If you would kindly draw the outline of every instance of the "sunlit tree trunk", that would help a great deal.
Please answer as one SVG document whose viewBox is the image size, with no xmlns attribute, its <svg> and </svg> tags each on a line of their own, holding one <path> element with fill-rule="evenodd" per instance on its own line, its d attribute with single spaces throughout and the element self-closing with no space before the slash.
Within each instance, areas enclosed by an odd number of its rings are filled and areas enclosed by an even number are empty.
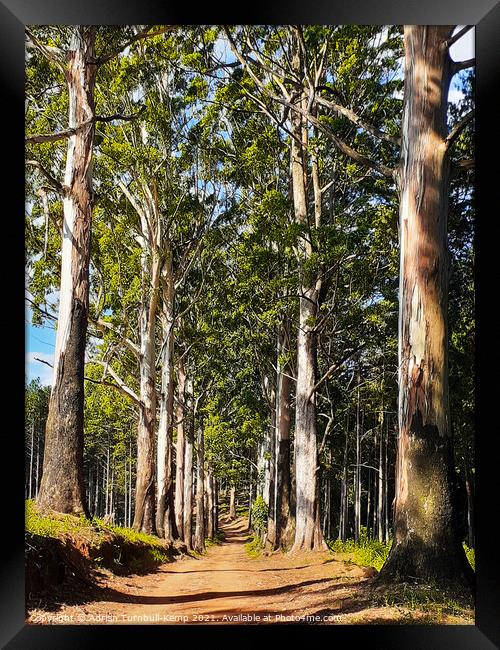
<svg viewBox="0 0 500 650">
<path fill-rule="evenodd" d="M 181 539 L 184 539 L 183 529 L 184 513 L 184 486 L 185 464 L 185 421 L 186 417 L 185 400 L 185 391 L 186 375 L 183 361 L 181 357 L 177 365 L 177 403 L 176 414 L 177 430 L 176 453 L 175 495 L 175 514 L 178 533 Z"/>
<path fill-rule="evenodd" d="M 135 511 L 133 525 L 134 529 L 149 533 L 155 532 L 155 477 L 154 473 L 155 449 L 154 445 L 156 416 L 155 359 L 155 333 L 156 312 L 155 305 L 148 301 L 144 301 L 141 307 L 140 316 L 140 396 L 137 450 Z M 147 274 L 147 267 L 144 261 L 145 275 Z"/>
<path fill-rule="evenodd" d="M 346 414 L 345 437 L 341 486 L 340 506 L 339 529 L 338 537 L 341 541 L 345 542 L 347 538 L 348 522 L 348 460 L 349 424 L 349 409 Z"/>
<path fill-rule="evenodd" d="M 232 520 L 236 519 L 236 491 L 234 486 L 233 485 L 230 489 L 229 511 L 229 516 Z"/>
<path fill-rule="evenodd" d="M 277 399 L 275 385 L 271 384 L 270 391 L 271 421 L 268 431 L 268 447 L 267 451 L 268 457 L 268 488 L 267 492 L 268 500 L 268 516 L 266 538 L 265 542 L 274 548 L 276 531 L 276 487 L 275 483 L 276 479 L 276 445 L 277 437 L 276 433 L 277 419 L 276 407 Z"/>
<path fill-rule="evenodd" d="M 361 430 L 360 407 L 360 392 L 358 386 L 357 393 L 356 428 L 356 462 L 355 471 L 354 510 L 354 536 L 356 544 L 360 541 L 361 529 Z"/>
<path fill-rule="evenodd" d="M 295 222 L 304 228 L 304 232 L 299 236 L 298 251 L 300 269 L 299 296 L 299 324 L 297 336 L 297 369 L 295 441 L 296 519 L 295 539 L 292 550 L 308 550 L 324 548 L 324 543 L 320 525 L 317 444 L 316 399 L 314 388 L 316 380 L 316 333 L 314 329 L 317 314 L 318 294 L 315 279 L 306 265 L 312 254 L 312 245 L 308 231 L 307 172 L 306 154 L 307 150 L 307 129 L 306 120 L 299 114 L 292 110 L 291 119 L 291 165 L 293 198 Z M 298 73 L 300 79 L 303 75 L 303 55 L 296 35 L 293 50 L 292 68 Z M 307 97 L 302 93 L 300 100 L 303 109 L 307 108 Z"/>
<path fill-rule="evenodd" d="M 447 217 L 449 189 L 449 160 L 446 147 L 448 93 L 452 69 L 446 41 L 452 34 L 453 26 L 404 26 L 405 61 L 405 84 L 401 155 L 399 172 L 400 208 L 399 383 L 399 433 L 397 453 L 394 540 L 390 555 L 380 574 L 388 580 L 415 579 L 445 582 L 470 580 L 472 576 L 458 533 L 453 482 L 454 467 L 450 425 L 448 390 L 448 335 L 447 312 L 448 280 Z"/>
<path fill-rule="evenodd" d="M 32 500 L 33 494 L 33 475 L 34 453 L 34 439 L 35 423 L 34 418 L 31 424 L 31 440 L 30 451 L 29 474 L 29 481 L 28 498 Z"/>
<path fill-rule="evenodd" d="M 197 476 L 196 499 L 196 518 L 194 549 L 202 553 L 205 549 L 204 492 L 204 439 L 202 426 L 198 424 L 197 433 Z"/>
<path fill-rule="evenodd" d="M 193 389 L 193 381 L 190 375 L 186 381 L 187 393 L 187 399 L 190 416 L 185 428 L 186 434 L 184 459 L 184 512 L 183 529 L 184 535 L 183 539 L 188 548 L 192 548 L 192 522 L 193 500 L 193 459 L 194 437 Z"/>
<path fill-rule="evenodd" d="M 174 336 L 173 326 L 174 314 L 174 286 L 171 253 L 170 248 L 166 247 L 161 279 L 163 300 L 161 316 L 162 322 L 162 349 L 160 411 L 157 442 L 157 492 L 156 525 L 158 535 L 162 537 L 172 537 L 172 521 L 175 515 L 172 511 L 173 502 L 172 447 L 172 431 L 174 407 L 174 379 L 173 358 Z"/>
<path fill-rule="evenodd" d="M 207 508 L 207 538 L 213 539 L 215 535 L 214 520 L 214 505 L 213 482 L 213 477 L 212 472 L 208 471 L 205 478 L 206 482 Z"/>
<path fill-rule="evenodd" d="M 96 26 L 76 26 L 74 30 L 67 58 L 66 80 L 68 91 L 69 115 L 69 128 L 82 126 L 68 139 L 64 185 L 61 278 L 53 377 L 45 435 L 45 448 L 42 478 L 37 503 L 40 508 L 47 508 L 64 513 L 87 514 L 83 473 L 83 423 L 85 350 L 88 319 L 90 242 L 93 200 L 92 179 L 92 159 L 94 136 L 94 90 L 97 67 L 94 63 Z"/>
<path fill-rule="evenodd" d="M 277 449 L 276 472 L 276 526 L 274 548 L 279 548 L 284 541 L 283 536 L 289 522 L 290 512 L 290 420 L 291 410 L 290 406 L 291 390 L 291 369 L 289 363 L 284 360 L 289 351 L 287 346 L 288 332 L 287 328 L 283 326 L 280 330 L 278 337 L 277 393 L 276 404 Z"/>
</svg>

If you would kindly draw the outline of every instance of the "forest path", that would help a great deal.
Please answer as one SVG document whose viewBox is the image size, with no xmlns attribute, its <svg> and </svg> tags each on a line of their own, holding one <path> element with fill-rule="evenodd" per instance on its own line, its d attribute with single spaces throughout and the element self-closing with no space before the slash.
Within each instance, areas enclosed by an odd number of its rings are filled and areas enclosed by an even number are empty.
<svg viewBox="0 0 500 650">
<path fill-rule="evenodd" d="M 65 606 L 58 613 L 58 618 L 70 617 L 73 623 L 96 623 L 103 622 L 123 624 L 152 623 L 162 624 L 211 623 L 275 623 L 297 621 L 306 616 L 318 616 L 307 622 L 348 622 L 342 620 L 346 614 L 358 612 L 367 607 L 366 600 L 358 601 L 356 593 L 371 574 L 370 570 L 335 560 L 329 552 L 284 554 L 280 552 L 251 558 L 244 548 L 249 536 L 245 521 L 240 519 L 233 522 L 226 519 L 220 523 L 226 539 L 221 545 L 209 547 L 206 554 L 198 558 L 186 557 L 172 563 L 160 566 L 154 573 L 112 579 L 102 591 L 102 598 L 79 606 Z"/>
</svg>

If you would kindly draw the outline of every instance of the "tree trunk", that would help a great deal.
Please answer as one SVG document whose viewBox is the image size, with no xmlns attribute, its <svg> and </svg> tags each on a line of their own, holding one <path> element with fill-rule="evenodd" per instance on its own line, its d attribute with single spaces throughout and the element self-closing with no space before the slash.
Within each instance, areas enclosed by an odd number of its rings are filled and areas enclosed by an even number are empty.
<svg viewBox="0 0 500 650">
<path fill-rule="evenodd" d="M 194 547 L 197 552 L 204 552 L 205 548 L 204 496 L 204 447 L 203 428 L 199 424 L 197 431 L 197 476 L 196 499 L 196 517 L 195 538 Z"/>
<path fill-rule="evenodd" d="M 436 582 L 469 582 L 472 576 L 458 533 L 453 482 L 454 464 L 449 422 L 447 332 L 448 259 L 447 246 L 447 213 L 449 189 L 449 161 L 446 149 L 447 103 L 451 73 L 451 62 L 445 42 L 451 35 L 453 26 L 404 26 L 405 57 L 405 87 L 401 158 L 399 173 L 400 211 L 399 406 L 399 425 L 393 546 L 380 576 L 389 581 L 418 579 Z"/>
<path fill-rule="evenodd" d="M 207 536 L 209 539 L 213 539 L 215 535 L 214 522 L 214 506 L 213 499 L 214 501 L 213 488 L 213 477 L 211 472 L 207 472 L 206 479 L 207 508 Z"/>
<path fill-rule="evenodd" d="M 66 79 L 68 90 L 70 128 L 87 123 L 68 139 L 64 185 L 66 189 L 63 204 L 63 235 L 59 308 L 52 387 L 45 433 L 45 448 L 42 478 L 37 502 L 39 507 L 65 513 L 88 514 L 85 498 L 83 471 L 83 427 L 85 350 L 88 319 L 90 243 L 93 199 L 91 166 L 94 136 L 94 111 L 94 90 L 97 67 L 92 61 L 95 56 L 96 26 L 76 26 L 74 31 L 67 59 Z"/>
<path fill-rule="evenodd" d="M 185 420 L 186 416 L 185 401 L 185 390 L 186 376 L 184 364 L 182 358 L 178 361 L 177 382 L 177 391 L 178 399 L 176 411 L 177 430 L 176 453 L 175 495 L 175 506 L 174 508 L 178 533 L 180 538 L 184 539 L 183 525 L 184 519 L 184 489 L 185 459 Z"/>
<path fill-rule="evenodd" d="M 367 498 L 366 505 L 367 503 L 366 510 L 366 527 L 367 537 L 371 539 L 371 524 L 370 520 L 371 516 L 371 510 L 372 504 L 371 506 L 372 490 L 371 486 L 372 484 L 372 475 L 371 470 L 372 469 L 368 468 L 366 474 L 367 472 Z"/>
<path fill-rule="evenodd" d="M 193 458 L 194 436 L 194 415 L 192 412 L 192 404 L 193 384 L 191 376 L 187 381 L 188 398 L 190 406 L 190 417 L 187 424 L 186 430 L 184 472 L 184 501 L 183 540 L 190 550 L 192 547 L 192 521 L 193 499 Z"/>
<path fill-rule="evenodd" d="M 218 531 L 219 527 L 218 523 L 219 521 L 219 483 L 217 479 L 215 479 L 214 482 L 214 512 L 215 526 L 215 530 Z"/>
<path fill-rule="evenodd" d="M 275 386 L 271 387 L 271 419 L 269 431 L 269 436 L 268 453 L 269 457 L 268 464 L 269 469 L 268 508 L 268 516 L 266 538 L 266 544 L 269 544 L 271 548 L 275 548 L 276 528 L 276 450 L 277 436 L 276 432 L 277 422 L 277 418 L 276 407 L 277 403 Z"/>
<path fill-rule="evenodd" d="M 379 454 L 378 473 L 377 484 L 378 488 L 377 503 L 377 537 L 380 542 L 385 542 L 384 527 L 384 467 L 383 458 L 384 458 L 383 443 L 384 429 L 383 410 L 381 416 L 379 447 Z"/>
<path fill-rule="evenodd" d="M 345 440 L 343 462 L 343 471 L 341 485 L 341 495 L 339 529 L 338 538 L 343 542 L 345 542 L 347 538 L 348 520 L 348 447 L 349 425 L 349 411 L 347 411 L 346 420 Z"/>
<path fill-rule="evenodd" d="M 34 438 L 35 422 L 33 419 L 31 427 L 31 446 L 30 451 L 29 474 L 29 499 L 32 499 L 33 493 L 33 474 L 34 452 Z"/>
<path fill-rule="evenodd" d="M 464 462 L 465 468 L 465 482 L 467 497 L 467 545 L 471 548 L 475 547 L 474 503 L 474 488 L 473 479 L 468 461 L 466 458 Z"/>
<path fill-rule="evenodd" d="M 153 302 L 157 299 L 152 295 L 148 305 L 142 304 L 140 314 L 140 399 L 137 448 L 136 484 L 135 510 L 133 528 L 142 532 L 155 533 L 155 502 L 154 447 L 156 412 L 155 363 L 155 334 L 156 312 Z M 143 261 L 144 277 L 147 273 L 145 255 L 143 255 Z"/>
<path fill-rule="evenodd" d="M 172 433 L 174 398 L 173 356 L 174 339 L 173 326 L 173 310 L 174 306 L 173 279 L 170 254 L 166 256 L 163 272 L 163 300 L 162 323 L 163 340 L 162 346 L 161 382 L 160 411 L 157 444 L 157 493 L 156 528 L 160 537 L 171 537 L 173 513 L 171 507 L 173 483 L 172 472 Z"/>
<path fill-rule="evenodd" d="M 110 480 L 109 482 L 110 468 L 110 460 L 109 437 L 109 433 L 108 435 L 108 444 L 106 454 L 106 477 L 105 482 L 106 480 L 105 487 L 105 516 L 109 515 L 109 488 Z"/>
<path fill-rule="evenodd" d="M 132 509 L 132 455 L 132 451 L 131 447 L 132 443 L 130 438 L 129 443 L 129 492 L 128 515 L 128 527 L 130 527 L 132 522 L 132 515 L 131 517 Z"/>
<path fill-rule="evenodd" d="M 359 544 L 361 533 L 361 463 L 361 428 L 360 405 L 360 392 L 358 386 L 357 395 L 356 430 L 356 455 L 355 478 L 355 492 L 354 496 L 355 500 L 355 509 L 354 514 L 355 518 L 354 523 L 354 534 L 355 542 Z"/>
<path fill-rule="evenodd" d="M 229 518 L 232 520 L 236 519 L 236 492 L 235 487 L 232 486 L 230 489 L 229 513 Z"/>
<path fill-rule="evenodd" d="M 384 486 L 383 490 L 384 498 L 384 504 L 383 508 L 384 516 L 384 542 L 387 542 L 389 538 L 389 518 L 388 495 L 388 440 L 389 422 L 387 421 L 385 432 L 384 451 Z"/>
<path fill-rule="evenodd" d="M 290 423 L 291 371 L 289 363 L 283 361 L 283 357 L 289 352 L 286 342 L 288 338 L 288 330 L 286 326 L 279 332 L 278 342 L 277 402 L 276 400 L 277 414 L 276 421 L 277 431 L 276 493 L 276 526 L 274 548 L 280 548 L 285 541 L 283 537 L 289 521 L 290 513 L 290 494 L 291 490 L 290 479 Z"/>
<path fill-rule="evenodd" d="M 97 462 L 96 469 L 95 487 L 94 508 L 94 516 L 98 517 L 99 497 L 99 462 Z"/>
<path fill-rule="evenodd" d="M 253 498 L 253 494 L 252 471 L 252 467 L 250 467 L 249 485 L 248 500 L 248 524 L 247 529 L 250 531 L 252 527 L 252 514 Z"/>
<path fill-rule="evenodd" d="M 292 550 L 308 550 L 325 548 L 320 526 L 317 445 L 316 398 L 314 391 L 316 376 L 316 335 L 314 328 L 317 312 L 318 294 L 315 281 L 306 265 L 312 254 L 312 246 L 309 235 L 305 231 L 298 239 L 298 253 L 300 272 L 299 295 L 299 324 L 297 338 L 297 380 L 295 436 L 296 522 L 295 538 Z M 307 127 L 305 119 L 299 114 L 292 110 L 291 119 L 292 140 L 291 149 L 291 163 L 293 198 L 295 221 L 307 230 L 308 224 L 307 195 L 307 166 L 306 162 L 307 140 Z M 303 62 L 301 50 L 297 36 L 295 38 L 292 66 L 298 72 L 299 77 L 303 77 Z M 307 99 L 303 93 L 300 99 L 303 108 L 307 109 Z"/>
<path fill-rule="evenodd" d="M 39 489 L 39 478 L 40 456 L 40 432 L 38 428 L 37 433 L 37 442 L 36 465 L 35 488 L 35 497 L 39 496 L 38 495 Z"/>
</svg>

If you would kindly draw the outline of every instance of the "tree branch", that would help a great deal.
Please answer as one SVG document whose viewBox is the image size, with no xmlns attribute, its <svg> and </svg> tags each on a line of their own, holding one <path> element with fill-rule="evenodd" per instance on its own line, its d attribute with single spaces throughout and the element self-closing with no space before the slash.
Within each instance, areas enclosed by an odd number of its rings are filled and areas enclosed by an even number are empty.
<svg viewBox="0 0 500 650">
<path fill-rule="evenodd" d="M 451 169 L 452 177 L 455 178 L 460 172 L 463 168 L 467 171 L 475 167 L 475 160 L 471 158 L 464 158 L 459 160 L 453 164 Z"/>
<path fill-rule="evenodd" d="M 79 131 L 93 123 L 95 118 L 92 118 L 76 126 L 64 130 L 57 133 L 45 134 L 33 134 L 26 136 L 25 141 L 26 144 L 52 142 L 68 138 L 74 135 Z"/>
<path fill-rule="evenodd" d="M 40 42 L 27 26 L 25 29 L 26 40 L 26 44 L 28 48 L 36 49 L 48 60 L 56 65 L 61 72 L 65 73 L 65 67 L 62 49 L 52 46 L 48 46 Z"/>
<path fill-rule="evenodd" d="M 62 184 L 50 174 L 50 173 L 39 161 L 33 160 L 27 160 L 26 163 L 28 165 L 37 168 L 40 172 L 50 184 L 52 189 L 62 196 L 66 195 Z"/>
<path fill-rule="evenodd" d="M 351 110 L 330 100 L 328 100 L 321 96 L 316 96 L 315 101 L 320 105 L 329 108 L 338 114 L 345 117 L 358 127 L 362 128 L 373 136 L 381 140 L 384 140 L 400 147 L 401 142 L 400 137 L 391 135 L 366 122 Z M 326 86 L 317 86 L 315 90 L 324 90 L 331 91 L 331 89 Z"/>
<path fill-rule="evenodd" d="M 108 116 L 94 116 L 90 119 L 80 124 L 57 133 L 47 134 L 34 134 L 28 135 L 25 139 L 25 143 L 37 143 L 52 142 L 68 138 L 74 135 L 79 131 L 93 123 L 102 122 L 108 123 L 117 120 L 132 121 L 140 116 L 146 107 L 142 106 L 138 112 L 130 115 L 124 115 L 119 113 Z"/>
<path fill-rule="evenodd" d="M 88 363 L 92 363 L 100 365 L 104 367 L 103 379 L 109 374 L 116 383 L 117 384 L 113 384 L 109 383 L 108 385 L 112 386 L 131 399 L 140 407 L 142 406 L 142 401 L 136 394 L 133 390 L 128 387 L 108 363 L 100 360 L 92 360 Z"/>
<path fill-rule="evenodd" d="M 453 62 L 452 69 L 454 74 L 462 70 L 469 68 L 474 67 L 476 63 L 475 58 L 474 58 L 459 62 Z"/>
<path fill-rule="evenodd" d="M 45 360 L 41 359 L 37 357 L 34 357 L 34 360 L 46 365 L 50 367 L 51 368 L 53 368 L 53 364 Z"/>
<path fill-rule="evenodd" d="M 351 351 L 346 355 L 339 361 L 332 365 L 319 381 L 318 381 L 310 392 L 306 400 L 309 401 L 313 395 L 324 382 L 351 357 L 364 347 L 364 344 L 361 344 Z"/>
<path fill-rule="evenodd" d="M 445 141 L 446 150 L 451 146 L 458 137 L 465 127 L 471 122 L 475 115 L 475 110 L 473 109 L 463 117 L 453 128 L 448 135 Z"/>
<path fill-rule="evenodd" d="M 28 297 L 26 295 L 25 299 L 38 311 L 46 317 L 54 321 L 57 321 L 57 316 L 51 314 L 45 310 L 44 311 L 41 307 Z"/>
<path fill-rule="evenodd" d="M 449 39 L 445 42 L 446 47 L 450 47 L 469 31 L 474 28 L 474 25 L 466 25 L 454 35 Z"/>
<path fill-rule="evenodd" d="M 228 29 L 224 25 L 224 30 L 230 44 L 232 52 L 238 59 L 259 88 L 272 99 L 284 106 L 299 113 L 320 130 L 325 136 L 331 140 L 339 151 L 360 164 L 364 165 L 373 169 L 382 175 L 392 179 L 395 177 L 395 170 L 373 160 L 355 150 L 333 134 L 330 129 L 326 128 L 321 121 L 308 111 L 282 97 L 281 97 L 270 91 L 251 69 L 247 61 L 239 52 L 234 41 L 231 36 Z"/>
<path fill-rule="evenodd" d="M 151 31 L 155 25 L 149 25 L 143 30 L 111 52 L 105 55 L 98 57 L 96 61 L 97 65 L 102 65 L 118 55 L 135 42 L 151 37 L 172 31 L 178 26 L 174 25 L 169 25 L 154 31 Z"/>
<path fill-rule="evenodd" d="M 89 321 L 96 327 L 103 332 L 106 328 L 114 333 L 119 337 L 121 342 L 125 344 L 128 349 L 138 358 L 140 357 L 140 350 L 139 346 L 130 339 L 122 334 L 115 326 L 108 322 L 101 319 L 93 319 L 89 317 Z"/>
</svg>

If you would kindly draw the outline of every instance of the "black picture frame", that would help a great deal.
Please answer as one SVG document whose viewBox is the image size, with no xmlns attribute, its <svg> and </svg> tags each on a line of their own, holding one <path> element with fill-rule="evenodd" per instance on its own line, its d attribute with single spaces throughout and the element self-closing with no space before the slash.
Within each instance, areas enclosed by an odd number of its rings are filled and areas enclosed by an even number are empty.
<svg viewBox="0 0 500 650">
<path fill-rule="evenodd" d="M 9 384 L 4 387 L 3 450 L 4 479 L 11 465 L 14 476 L 4 487 L 1 512 L 2 536 L 7 548 L 3 555 L 4 567 L 0 583 L 1 622 L 0 635 L 2 646 L 10 650 L 119 647 L 124 638 L 126 645 L 144 647 L 146 642 L 158 648 L 173 642 L 172 629 L 161 626 L 25 626 L 24 573 L 24 471 L 24 368 L 22 360 L 24 353 L 24 224 L 20 214 L 24 199 L 24 26 L 31 24 L 266 24 L 346 24 L 476 24 L 476 209 L 476 317 L 476 580 L 476 626 L 290 626 L 295 642 L 308 641 L 320 631 L 330 646 L 347 643 L 388 650 L 395 648 L 491 650 L 500 647 L 500 580 L 499 543 L 492 524 L 498 512 L 498 394 L 498 330 L 496 278 L 500 278 L 496 265 L 500 198 L 498 81 L 500 65 L 500 4 L 493 0 L 457 1 L 449 0 L 356 0 L 318 0 L 311 2 L 254 3 L 223 9 L 220 5 L 208 4 L 195 9 L 195 4 L 181 3 L 171 6 L 157 0 L 97 0 L 69 4 L 61 0 L 1 0 L 0 5 L 0 87 L 3 97 L 2 143 L 4 163 L 2 201 L 3 232 L 2 261 L 5 310 L 0 325 L 7 354 L 5 374 Z M 284 632 L 282 626 L 188 626 L 175 628 L 185 643 L 193 642 L 195 636 L 206 644 L 207 634 L 240 635 L 250 643 Z M 9 425 L 7 415 L 13 415 Z"/>
</svg>

